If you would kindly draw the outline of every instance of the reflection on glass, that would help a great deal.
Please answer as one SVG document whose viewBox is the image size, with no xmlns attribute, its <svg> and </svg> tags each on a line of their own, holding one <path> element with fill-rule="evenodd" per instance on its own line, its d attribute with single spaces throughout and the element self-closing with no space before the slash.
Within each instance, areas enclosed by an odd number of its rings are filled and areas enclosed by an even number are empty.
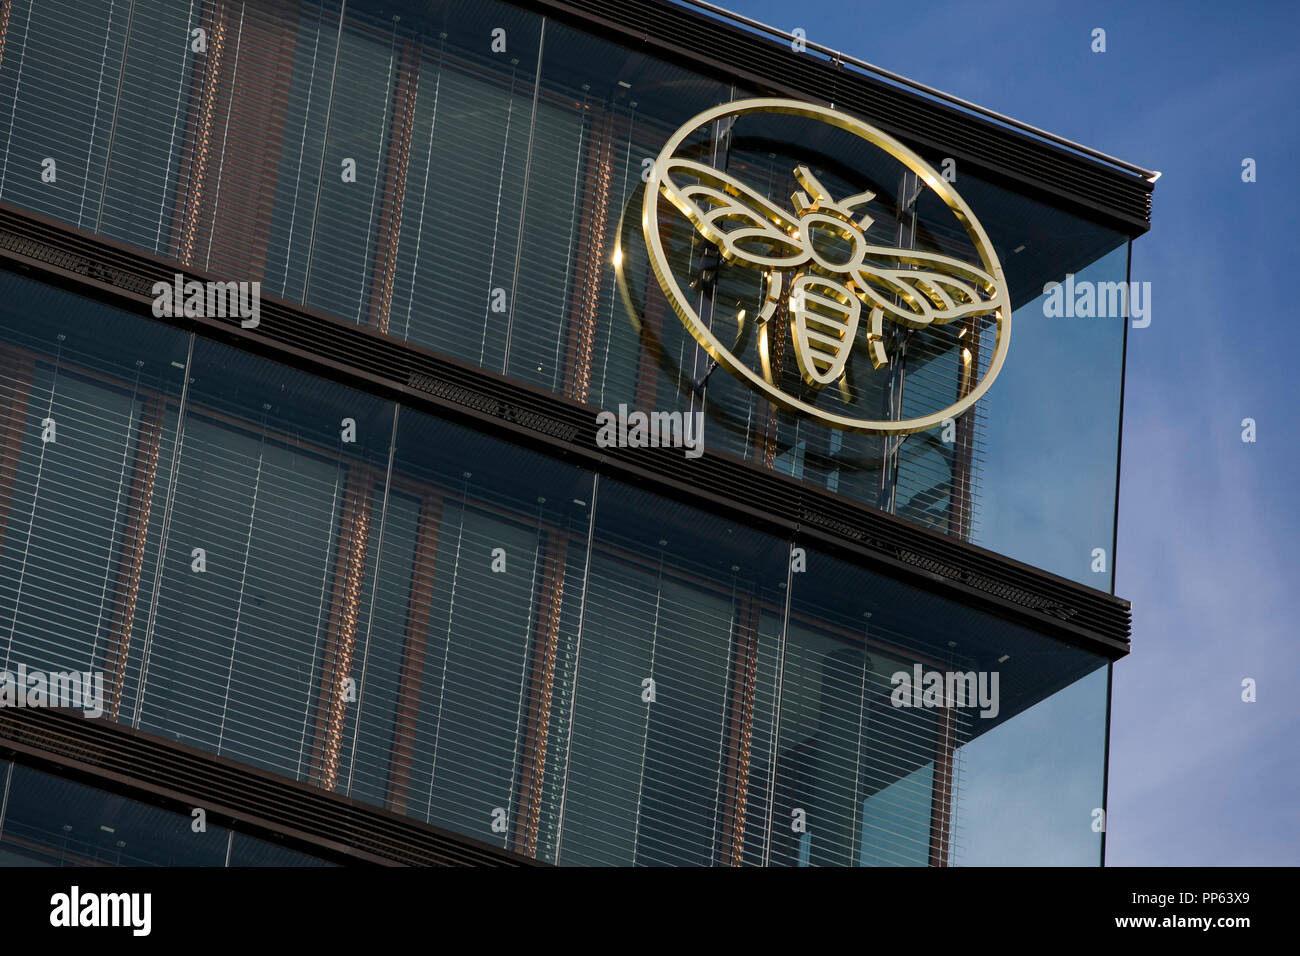
<svg viewBox="0 0 1300 956">
<path fill-rule="evenodd" d="M 1034 716 L 1048 713 L 1070 694 L 1050 695 L 1105 667 L 1101 659 L 1011 623 L 819 553 L 808 552 L 808 572 L 794 575 L 782 670 L 771 863 L 783 865 L 889 865 L 950 865 L 974 830 L 1004 834 L 1005 828 L 988 824 L 985 793 L 1017 788 L 1017 774 L 996 764 L 1026 739 L 1009 728 L 1033 727 L 1027 747 L 1058 735 Z M 1104 747 L 1106 705 L 1104 680 L 1100 698 L 1090 697 L 1084 744 L 1063 749 L 1060 757 L 1071 762 L 1070 775 L 1099 805 L 1104 769 L 1095 747 Z M 920 674 L 966 675 L 983 684 L 987 697 L 945 705 L 941 694 L 930 703 L 899 691 L 903 680 L 912 681 Z M 1061 770 L 1041 752 L 1022 759 L 1046 780 Z M 1042 823 L 1070 842 L 1070 821 L 1047 810 Z M 1006 851 L 1005 863 L 1030 854 L 1018 843 Z M 1035 806 L 1054 802 L 1059 794 L 1048 792 L 1028 800 Z M 1000 756 L 978 761 L 969 756 L 983 752 Z M 988 741 L 1009 740 L 1005 749 Z"/>
<path fill-rule="evenodd" d="M 1102 835 L 1098 810 L 1102 808 L 1108 705 L 1108 666 L 1098 666 L 1092 673 L 963 747 L 962 758 L 966 779 L 963 796 L 965 826 L 958 864 L 973 866 L 1098 866 L 1101 861 Z"/>
<path fill-rule="evenodd" d="M 1039 295 L 1014 311 L 1013 355 L 990 394 L 980 531 L 975 543 L 1101 590 L 1111 591 L 1113 582 L 1113 554 L 1121 376 L 1123 367 L 1124 317 L 1045 317 L 1045 296 Z M 1073 278 L 1076 285 L 1127 282 L 1127 247 L 1125 243 L 1082 270 Z M 1094 548 L 1104 551 L 1098 566 Z M 1064 276 L 1055 275 L 1051 281 L 1064 282 Z"/>
</svg>

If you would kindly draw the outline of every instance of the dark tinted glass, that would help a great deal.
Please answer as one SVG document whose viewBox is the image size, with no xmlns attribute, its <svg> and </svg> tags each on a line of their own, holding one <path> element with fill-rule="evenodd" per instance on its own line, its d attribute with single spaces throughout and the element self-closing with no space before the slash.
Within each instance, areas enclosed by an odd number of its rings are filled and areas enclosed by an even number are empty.
<svg viewBox="0 0 1300 956">
<path fill-rule="evenodd" d="M 536 846 L 543 807 L 540 767 L 549 748 L 564 745 L 548 735 L 557 701 L 552 685 L 560 646 L 571 643 L 579 626 L 592 474 L 405 409 L 399 424 L 389 501 L 391 520 L 386 530 L 379 575 L 387 588 L 376 607 L 387 628 L 372 627 L 367 686 L 380 682 L 382 697 L 369 696 L 362 708 L 362 737 L 355 786 L 416 816 L 507 847 Z"/>
<path fill-rule="evenodd" d="M 349 688 L 354 699 L 369 614 L 373 576 L 365 572 L 378 545 L 382 498 L 394 412 L 392 405 L 211 342 L 196 341 L 154 626 L 149 645 L 142 649 L 137 726 L 288 775 L 334 784 L 350 760 L 351 737 L 345 731 Z"/>
<path fill-rule="evenodd" d="M 7 865 L 86 866 L 223 866 L 226 859 L 229 831 L 218 826 L 206 826 L 205 832 L 194 833 L 193 818 L 19 765 L 14 765 L 0 839 L 0 863 Z"/>
<path fill-rule="evenodd" d="M 1097 748 L 1104 742 L 1106 666 L 1102 659 L 980 612 L 811 550 L 803 572 L 795 573 L 783 659 L 771 862 L 784 865 L 928 865 L 971 861 L 963 854 L 977 832 L 979 851 L 974 860 L 1023 858 L 1028 851 L 1014 836 L 1012 819 L 1030 819 L 1071 847 L 1069 859 L 1080 859 L 1099 846 L 1085 819 L 1058 811 L 1058 798 L 1067 794 L 1070 806 L 1098 806 L 1103 769 Z M 1078 761 L 1067 785 L 1059 779 L 1060 764 L 1040 759 L 1025 762 L 1016 747 L 1046 747 L 1051 739 L 1059 740 L 1065 762 Z M 1009 795 L 1031 779 L 1043 795 L 1023 802 Z M 1001 793 L 1017 810 L 994 813 L 986 805 L 991 793 Z M 1086 712 L 1086 719 L 1069 732 L 1060 722 Z"/>
</svg>

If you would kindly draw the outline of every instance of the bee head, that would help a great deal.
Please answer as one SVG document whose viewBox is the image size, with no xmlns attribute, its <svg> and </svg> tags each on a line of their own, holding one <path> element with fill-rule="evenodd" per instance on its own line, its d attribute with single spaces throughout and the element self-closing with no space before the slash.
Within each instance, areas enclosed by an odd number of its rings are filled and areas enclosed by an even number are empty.
<svg viewBox="0 0 1300 956">
<path fill-rule="evenodd" d="M 801 216 L 818 213 L 836 218 L 847 224 L 853 223 L 853 210 L 871 201 L 875 196 L 875 192 L 867 191 L 847 197 L 839 202 L 834 201 L 828 192 L 806 166 L 800 165 L 794 171 L 795 178 L 804 188 L 792 194 L 791 200 L 794 208 Z M 865 232 L 875 220 L 865 213 L 856 223 L 857 228 Z"/>
</svg>

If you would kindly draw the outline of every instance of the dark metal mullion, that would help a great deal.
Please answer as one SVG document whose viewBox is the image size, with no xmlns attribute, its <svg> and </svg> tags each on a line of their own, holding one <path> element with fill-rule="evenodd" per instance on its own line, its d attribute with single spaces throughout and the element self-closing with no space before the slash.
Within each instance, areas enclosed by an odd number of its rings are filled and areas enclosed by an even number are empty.
<svg viewBox="0 0 1300 956">
<path fill-rule="evenodd" d="M 544 54 L 544 42 L 547 19 L 543 16 L 540 27 L 537 49 L 537 63 L 535 72 L 533 96 L 529 121 L 528 136 L 522 180 L 523 187 L 510 294 L 502 369 L 502 374 L 508 374 L 514 321 L 516 311 L 519 274 L 525 237 L 527 202 L 530 188 L 535 129 L 541 85 L 541 77 Z M 504 148 L 508 150 L 508 141 Z"/>
<path fill-rule="evenodd" d="M 302 290 L 302 302 L 309 302 L 309 291 L 321 196 L 324 189 L 325 170 L 327 159 L 330 129 L 333 115 L 333 107 L 338 65 L 342 50 L 342 37 L 345 20 L 347 0 L 342 0 L 339 11 L 339 19 L 336 37 L 336 47 L 332 65 L 329 96 L 327 102 L 318 175 Z"/>
<path fill-rule="evenodd" d="M 890 363 L 886 418 L 896 420 L 902 419 L 903 391 L 905 386 L 907 349 L 912 337 L 912 331 L 891 322 L 890 338 L 894 347 L 894 361 Z M 919 194 L 920 186 L 919 177 L 909 168 L 901 173 L 897 202 L 898 217 L 896 247 L 911 250 L 915 245 L 916 223 L 915 201 Z M 881 507 L 891 514 L 897 514 L 897 496 L 900 448 L 908 436 L 902 435 L 896 437 L 887 435 L 882 438 L 882 465 L 881 474 L 883 501 Z"/>
<path fill-rule="evenodd" d="M 102 223 L 103 211 L 106 203 L 112 155 L 116 133 L 118 117 L 120 111 L 127 59 L 133 24 L 135 0 L 130 0 L 128 15 L 123 41 L 123 48 L 116 94 L 114 100 L 113 117 L 106 151 L 101 195 L 94 232 L 100 234 Z"/>
</svg>

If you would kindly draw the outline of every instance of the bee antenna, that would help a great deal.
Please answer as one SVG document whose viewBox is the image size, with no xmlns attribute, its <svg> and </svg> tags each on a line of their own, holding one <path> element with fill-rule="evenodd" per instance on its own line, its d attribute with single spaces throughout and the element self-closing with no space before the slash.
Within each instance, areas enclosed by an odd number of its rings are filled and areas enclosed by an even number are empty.
<svg viewBox="0 0 1300 956">
<path fill-rule="evenodd" d="M 806 166 L 800 165 L 794 171 L 795 178 L 808 192 L 816 202 L 828 202 L 832 199 L 829 194 L 813 174 Z"/>
<path fill-rule="evenodd" d="M 876 193 L 872 191 L 866 191 L 843 199 L 839 204 L 843 208 L 851 210 L 858 206 L 864 205 L 875 198 Z"/>
</svg>

